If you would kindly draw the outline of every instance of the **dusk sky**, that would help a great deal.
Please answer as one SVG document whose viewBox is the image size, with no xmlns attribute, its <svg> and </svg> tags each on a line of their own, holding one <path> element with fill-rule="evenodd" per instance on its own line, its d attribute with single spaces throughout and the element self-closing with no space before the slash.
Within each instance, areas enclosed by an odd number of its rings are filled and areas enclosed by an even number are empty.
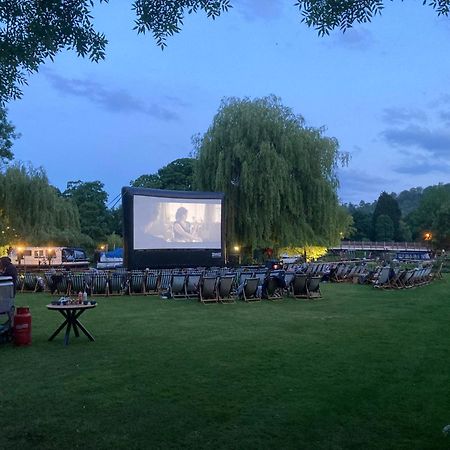
<svg viewBox="0 0 450 450">
<path fill-rule="evenodd" d="M 187 17 L 181 33 L 169 39 L 165 51 L 158 48 L 151 35 L 138 35 L 132 30 L 134 17 L 128 1 L 122 1 L 96 7 L 94 11 L 96 29 L 105 33 L 109 41 L 106 60 L 97 64 L 79 58 L 72 52 L 61 53 L 30 78 L 22 99 L 8 104 L 10 118 L 22 135 L 14 147 L 15 159 L 44 167 L 51 183 L 64 191 L 68 180 L 102 181 L 112 200 L 124 185 L 141 175 L 152 173 L 175 159 L 188 156 L 192 150 L 191 137 L 208 129 L 223 97 L 259 97 L 275 94 L 296 113 L 302 115 L 310 126 L 325 126 L 327 135 L 337 137 L 341 150 L 351 154 L 350 166 L 339 170 L 341 200 L 347 202 L 372 201 L 384 190 L 389 192 L 450 181 L 450 19 L 438 17 L 430 7 L 422 6 L 422 1 L 388 2 L 382 16 L 342 34 L 339 30 L 326 37 L 319 37 L 316 32 L 300 22 L 301 17 L 292 0 L 233 0 L 234 8 L 215 21 L 206 18 L 203 12 Z"/>
</svg>

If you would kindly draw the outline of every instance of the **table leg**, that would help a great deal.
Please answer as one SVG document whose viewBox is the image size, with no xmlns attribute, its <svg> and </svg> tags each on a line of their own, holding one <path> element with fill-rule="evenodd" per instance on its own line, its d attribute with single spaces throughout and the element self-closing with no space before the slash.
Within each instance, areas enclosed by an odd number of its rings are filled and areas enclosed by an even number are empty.
<svg viewBox="0 0 450 450">
<path fill-rule="evenodd" d="M 69 320 L 68 323 L 66 331 L 64 340 L 64 344 L 67 345 L 69 344 L 69 339 L 70 331 L 72 323 Z"/>
<path fill-rule="evenodd" d="M 91 341 L 95 341 L 94 337 L 90 334 L 88 330 L 77 320 L 77 325 L 81 330 L 89 339 Z"/>
<path fill-rule="evenodd" d="M 74 319 L 75 319 L 76 326 L 79 327 L 82 332 L 87 336 L 90 341 L 95 341 L 94 337 L 89 333 L 89 332 L 82 324 L 78 319 L 80 316 L 84 311 L 85 310 L 81 310 L 75 315 Z"/>
<path fill-rule="evenodd" d="M 65 319 L 64 321 L 57 329 L 52 335 L 49 339 L 49 341 L 52 341 L 61 331 L 68 323 L 68 318 L 67 314 L 63 311 L 58 311 L 62 314 Z"/>
</svg>

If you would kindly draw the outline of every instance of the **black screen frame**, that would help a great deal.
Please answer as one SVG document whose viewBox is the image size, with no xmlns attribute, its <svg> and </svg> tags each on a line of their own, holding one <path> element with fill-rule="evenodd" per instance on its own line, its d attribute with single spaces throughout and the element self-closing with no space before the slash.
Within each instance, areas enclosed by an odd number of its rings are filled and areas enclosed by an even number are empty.
<svg viewBox="0 0 450 450">
<path fill-rule="evenodd" d="M 123 222 L 124 254 L 124 266 L 129 270 L 160 269 L 168 268 L 211 267 L 221 267 L 225 265 L 225 231 L 224 208 L 224 194 L 219 192 L 180 191 L 145 188 L 123 187 L 122 192 Z M 221 248 L 162 249 L 134 249 L 134 203 L 133 199 L 136 195 L 141 196 L 170 198 L 176 200 L 220 200 L 221 206 Z"/>
</svg>

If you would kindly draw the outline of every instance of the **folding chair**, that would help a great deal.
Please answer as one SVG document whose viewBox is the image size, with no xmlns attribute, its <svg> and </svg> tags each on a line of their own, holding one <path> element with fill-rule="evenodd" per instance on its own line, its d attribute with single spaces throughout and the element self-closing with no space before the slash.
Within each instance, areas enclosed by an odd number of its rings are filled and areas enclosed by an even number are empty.
<svg viewBox="0 0 450 450">
<path fill-rule="evenodd" d="M 248 278 L 244 280 L 243 288 L 240 293 L 241 298 L 246 302 L 252 302 L 261 301 L 260 295 L 258 295 L 259 289 L 259 278 L 253 277 L 255 278 Z"/>
<path fill-rule="evenodd" d="M 169 287 L 169 297 L 172 298 L 186 298 L 185 295 L 186 274 L 172 274 L 171 281 Z"/>
<path fill-rule="evenodd" d="M 308 298 L 307 283 L 308 276 L 309 275 L 300 273 L 301 274 L 295 274 L 294 278 L 292 282 L 292 293 L 295 298 Z"/>
<path fill-rule="evenodd" d="M 199 289 L 201 278 L 201 273 L 189 273 L 186 278 L 185 289 L 185 294 L 186 298 L 199 298 Z"/>
<path fill-rule="evenodd" d="M 307 279 L 306 287 L 307 293 L 307 297 L 310 298 L 322 298 L 322 295 L 320 290 L 320 286 L 321 276 L 312 276 Z"/>
<path fill-rule="evenodd" d="M 219 303 L 235 303 L 236 296 L 233 293 L 233 289 L 234 285 L 235 277 L 234 275 L 223 275 L 218 278 L 217 284 L 217 295 Z"/>
<path fill-rule="evenodd" d="M 217 284 L 218 280 L 217 276 L 203 276 L 200 283 L 199 294 L 200 300 L 203 304 L 216 303 L 219 301 L 217 289 Z"/>
<path fill-rule="evenodd" d="M 156 271 L 147 271 L 144 284 L 144 291 L 146 295 L 154 295 L 158 293 L 159 285 L 159 273 Z"/>
</svg>

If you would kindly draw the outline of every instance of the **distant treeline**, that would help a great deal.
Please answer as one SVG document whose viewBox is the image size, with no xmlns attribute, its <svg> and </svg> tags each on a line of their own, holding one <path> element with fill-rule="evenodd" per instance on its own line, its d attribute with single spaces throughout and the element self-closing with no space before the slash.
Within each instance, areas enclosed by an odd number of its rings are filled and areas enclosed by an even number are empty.
<svg viewBox="0 0 450 450">
<path fill-rule="evenodd" d="M 353 218 L 353 231 L 349 238 L 355 240 L 400 241 L 423 240 L 427 232 L 436 248 L 448 248 L 450 244 L 450 184 L 439 184 L 425 188 L 417 187 L 403 191 L 399 194 L 382 192 L 376 202 L 368 203 L 362 201 L 357 205 L 349 203 L 345 206 Z"/>
</svg>

